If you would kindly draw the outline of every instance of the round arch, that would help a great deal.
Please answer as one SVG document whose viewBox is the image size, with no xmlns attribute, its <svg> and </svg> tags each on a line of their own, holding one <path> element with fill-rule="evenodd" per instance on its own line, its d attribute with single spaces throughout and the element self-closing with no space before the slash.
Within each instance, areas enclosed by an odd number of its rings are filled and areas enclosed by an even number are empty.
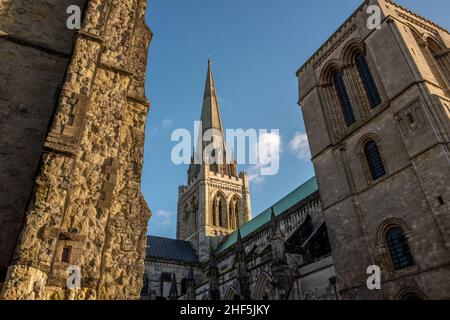
<svg viewBox="0 0 450 320">
<path fill-rule="evenodd" d="M 364 44 L 361 39 L 353 39 L 347 43 L 342 51 L 340 59 L 341 63 L 345 65 L 353 64 L 356 54 L 360 52 L 364 54 L 365 56 L 366 52 L 366 49 Z"/>
<path fill-rule="evenodd" d="M 428 298 L 425 294 L 424 292 L 417 288 L 411 287 L 407 288 L 405 288 L 399 291 L 399 292 L 396 297 L 397 300 L 428 300 Z"/>
<path fill-rule="evenodd" d="M 364 151 L 364 147 L 366 143 L 370 141 L 374 141 L 377 145 L 378 147 L 381 143 L 381 139 L 376 134 L 372 133 L 368 133 L 368 134 L 363 135 L 358 141 L 356 145 L 356 149 L 355 150 L 356 154 L 362 154 Z"/>
<path fill-rule="evenodd" d="M 333 75 L 336 71 L 340 71 L 342 69 L 342 65 L 340 61 L 336 59 L 335 59 L 328 61 L 323 68 L 321 73 L 319 79 L 321 85 L 327 85 L 332 83 L 332 79 Z"/>
<path fill-rule="evenodd" d="M 396 227 L 400 228 L 404 233 L 407 238 L 410 233 L 410 229 L 406 223 L 400 219 L 396 218 L 391 218 L 389 219 L 384 221 L 379 227 L 377 233 L 377 244 L 380 246 L 384 246 L 385 240 L 386 235 L 389 230 Z"/>
</svg>

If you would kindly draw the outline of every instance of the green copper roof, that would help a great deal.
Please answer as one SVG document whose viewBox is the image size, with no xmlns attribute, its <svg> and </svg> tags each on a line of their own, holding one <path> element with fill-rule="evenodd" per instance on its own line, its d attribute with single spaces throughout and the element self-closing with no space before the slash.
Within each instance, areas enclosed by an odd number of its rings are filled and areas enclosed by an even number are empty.
<svg viewBox="0 0 450 320">
<path fill-rule="evenodd" d="M 281 214 L 288 209 L 309 196 L 318 191 L 318 187 L 316 177 L 313 177 L 273 205 L 274 211 L 277 216 Z M 271 215 L 271 210 L 269 207 L 251 220 L 239 228 L 242 238 L 244 238 L 270 221 Z M 217 248 L 216 253 L 220 253 L 224 251 L 235 244 L 237 240 L 237 229 L 227 237 Z"/>
</svg>

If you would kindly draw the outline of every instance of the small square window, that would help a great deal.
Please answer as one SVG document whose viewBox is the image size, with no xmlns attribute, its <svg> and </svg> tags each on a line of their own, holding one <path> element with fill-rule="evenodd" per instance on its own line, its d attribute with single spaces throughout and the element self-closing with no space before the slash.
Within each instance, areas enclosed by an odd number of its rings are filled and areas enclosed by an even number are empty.
<svg viewBox="0 0 450 320">
<path fill-rule="evenodd" d="M 411 113 L 407 113 L 408 124 L 409 123 L 411 125 L 413 125 L 415 122 L 414 118 Z"/>
<path fill-rule="evenodd" d="M 70 261 L 71 247 L 64 247 L 62 251 L 61 260 L 61 262 L 69 263 Z"/>
</svg>

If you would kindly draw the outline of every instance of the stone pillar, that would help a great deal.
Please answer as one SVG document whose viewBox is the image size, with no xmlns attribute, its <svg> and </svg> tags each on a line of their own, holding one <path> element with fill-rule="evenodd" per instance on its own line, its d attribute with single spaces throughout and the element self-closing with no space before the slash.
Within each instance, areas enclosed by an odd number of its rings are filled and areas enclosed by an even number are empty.
<svg viewBox="0 0 450 320">
<path fill-rule="evenodd" d="M 210 251 L 210 256 L 208 270 L 207 275 L 209 279 L 209 299 L 212 300 L 220 300 L 219 281 L 219 271 L 216 263 L 216 259 L 213 248 L 211 246 Z"/>
<path fill-rule="evenodd" d="M 246 255 L 245 250 L 244 243 L 241 237 L 240 231 L 238 229 L 238 237 L 237 242 L 235 248 L 235 263 L 237 272 L 238 294 L 240 300 L 250 300 L 249 273 L 248 275 L 247 268 Z"/>
<path fill-rule="evenodd" d="M 189 300 L 194 300 L 196 299 L 195 290 L 195 283 L 194 272 L 193 267 L 190 267 L 188 276 L 186 280 L 186 288 L 187 286 L 186 295 L 186 299 Z"/>
<path fill-rule="evenodd" d="M 249 181 L 247 172 L 241 172 L 239 175 L 240 179 L 242 179 L 243 183 L 242 192 L 243 200 L 244 212 L 244 216 L 240 217 L 239 226 L 251 220 L 252 217 L 251 210 L 250 194 L 249 187 Z"/>
</svg>

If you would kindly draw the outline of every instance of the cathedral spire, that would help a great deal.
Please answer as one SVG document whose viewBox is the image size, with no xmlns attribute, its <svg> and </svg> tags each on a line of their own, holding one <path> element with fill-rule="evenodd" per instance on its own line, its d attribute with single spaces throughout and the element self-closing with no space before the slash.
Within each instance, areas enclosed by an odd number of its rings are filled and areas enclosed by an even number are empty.
<svg viewBox="0 0 450 320">
<path fill-rule="evenodd" d="M 212 69 L 212 63 L 210 59 L 209 59 L 204 93 L 202 111 L 201 115 L 201 119 L 203 127 L 203 131 L 214 128 L 220 130 L 223 135 L 223 130 L 220 113 L 220 110 L 217 98 L 214 79 Z"/>
<path fill-rule="evenodd" d="M 209 58 L 203 99 L 201 115 L 201 127 L 202 129 L 199 133 L 205 138 L 204 134 L 208 130 L 212 130 L 208 132 L 212 135 L 212 140 L 204 141 L 198 137 L 197 150 L 197 157 L 203 158 L 206 146 L 212 141 L 214 142 L 214 149 L 219 149 L 216 151 L 222 151 L 217 156 L 216 162 L 223 164 L 227 163 L 225 145 L 224 131 L 223 129 L 219 105 L 216 93 L 215 84 L 212 69 L 212 63 Z M 207 139 L 211 137 L 210 135 Z"/>
</svg>

